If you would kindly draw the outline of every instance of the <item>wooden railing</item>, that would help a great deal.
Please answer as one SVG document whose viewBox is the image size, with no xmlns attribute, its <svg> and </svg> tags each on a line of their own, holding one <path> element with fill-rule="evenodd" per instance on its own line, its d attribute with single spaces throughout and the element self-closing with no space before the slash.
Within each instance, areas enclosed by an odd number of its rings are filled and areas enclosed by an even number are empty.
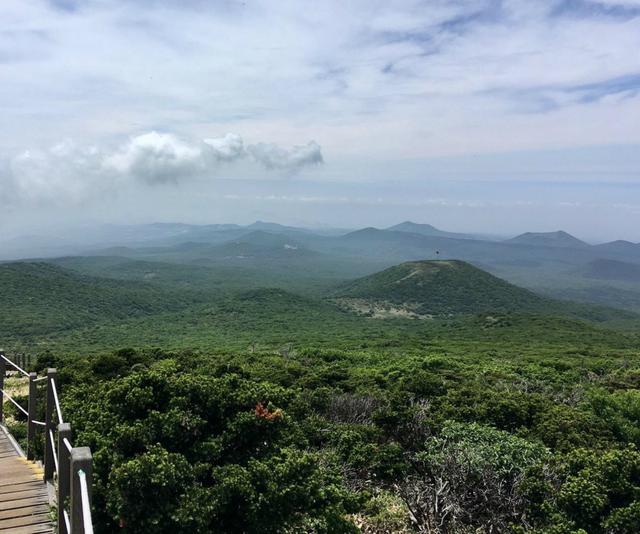
<svg viewBox="0 0 640 534">
<path fill-rule="evenodd" d="M 64 421 L 59 400 L 59 389 L 56 369 L 48 369 L 45 376 L 38 377 L 36 373 L 25 371 L 25 355 L 18 356 L 18 363 L 13 362 L 0 350 L 0 392 L 27 418 L 27 459 L 32 461 L 41 460 L 44 468 L 44 483 L 57 484 L 57 530 L 59 534 L 93 534 L 93 528 L 91 512 L 92 476 L 92 456 L 89 447 L 72 447 L 72 432 L 70 424 Z M 10 367 L 28 379 L 28 401 L 26 410 L 12 397 L 5 391 L 5 378 Z M 44 421 L 35 420 L 39 404 L 38 396 L 41 382 L 45 385 L 46 393 Z M 36 438 L 39 431 L 43 432 L 44 442 L 43 458 L 36 458 Z M 4 403 L 0 401 L 0 423 L 4 422 Z"/>
</svg>

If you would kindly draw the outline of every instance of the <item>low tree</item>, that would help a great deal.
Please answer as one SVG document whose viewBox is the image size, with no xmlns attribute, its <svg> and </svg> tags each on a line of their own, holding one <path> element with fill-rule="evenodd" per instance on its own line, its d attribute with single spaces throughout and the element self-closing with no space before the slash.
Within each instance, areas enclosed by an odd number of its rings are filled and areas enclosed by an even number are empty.
<svg viewBox="0 0 640 534">
<path fill-rule="evenodd" d="M 504 532 L 511 523 L 527 524 L 526 503 L 519 487 L 528 468 L 541 462 L 547 457 L 548 451 L 543 447 L 507 433 L 486 426 L 453 422 L 447 422 L 439 435 L 427 440 L 424 449 L 415 455 L 412 460 L 413 474 L 395 485 L 397 490 L 409 509 L 415 527 L 419 533 L 454 533 L 470 531 Z"/>
</svg>

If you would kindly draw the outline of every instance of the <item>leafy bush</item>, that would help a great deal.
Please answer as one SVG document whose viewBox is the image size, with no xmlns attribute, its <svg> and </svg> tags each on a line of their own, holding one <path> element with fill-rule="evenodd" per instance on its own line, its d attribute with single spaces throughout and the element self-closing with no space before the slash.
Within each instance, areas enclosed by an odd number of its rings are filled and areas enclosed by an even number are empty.
<svg viewBox="0 0 640 534">
<path fill-rule="evenodd" d="M 536 514 L 539 525 L 548 525 L 543 529 L 579 529 L 596 534 L 630 533 L 640 532 L 640 454 L 635 447 L 630 446 L 624 449 L 613 449 L 602 453 L 591 450 L 579 449 L 555 460 L 556 468 L 545 473 L 538 471 L 532 471 L 525 486 L 525 492 L 530 498 L 530 502 L 542 514 Z"/>
<path fill-rule="evenodd" d="M 413 457 L 414 474 L 397 484 L 398 491 L 410 510 L 414 522 L 420 532 L 504 531 L 512 523 L 522 523 L 526 512 L 526 502 L 519 487 L 527 469 L 544 461 L 550 455 L 544 447 L 495 429 L 474 423 L 470 424 L 447 422 L 439 436 L 427 440 L 423 449 Z"/>
<path fill-rule="evenodd" d="M 137 372 L 119 380 L 102 382 L 90 387 L 76 387 L 65 399 L 66 412 L 76 414 L 74 421 L 78 441 L 92 446 L 95 458 L 97 524 L 102 532 L 110 532 L 121 526 L 126 532 L 276 532 L 312 521 L 316 531 L 349 532 L 353 525 L 345 519 L 345 512 L 354 508 L 355 500 L 342 485 L 338 474 L 320 461 L 320 456 L 305 451 L 307 443 L 299 427 L 280 406 L 287 406 L 293 394 L 280 387 L 243 380 L 233 375 L 216 378 L 181 373 L 171 360 L 154 369 Z"/>
</svg>

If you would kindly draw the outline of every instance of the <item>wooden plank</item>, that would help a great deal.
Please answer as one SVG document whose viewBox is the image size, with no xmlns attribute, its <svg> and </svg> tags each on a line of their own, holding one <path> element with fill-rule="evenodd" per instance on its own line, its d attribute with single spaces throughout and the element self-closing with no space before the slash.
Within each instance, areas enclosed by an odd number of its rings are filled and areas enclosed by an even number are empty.
<svg viewBox="0 0 640 534">
<path fill-rule="evenodd" d="M 42 482 L 42 478 L 37 476 L 36 474 L 26 473 L 18 474 L 9 478 L 4 479 L 0 484 L 0 488 L 7 487 L 5 486 L 27 482 L 32 482 L 36 481 L 38 482 Z M 2 469 L 2 465 L 0 463 L 0 470 Z"/>
<path fill-rule="evenodd" d="M 19 489 L 27 487 L 30 485 L 37 485 L 42 483 L 42 481 L 38 479 L 35 479 L 28 477 L 24 482 L 16 481 L 12 481 L 5 484 L 0 485 L 0 494 L 8 492 L 13 491 L 13 489 Z"/>
<path fill-rule="evenodd" d="M 5 485 L 0 487 L 0 495 L 24 490 L 29 489 L 39 488 L 42 484 L 42 482 L 38 480 L 28 480 L 27 482 L 17 483 Z"/>
<path fill-rule="evenodd" d="M 20 455 L 6 435 L 0 430 L 0 534 L 36 534 L 53 532 L 51 520 L 47 489 L 42 479 L 43 470 Z"/>
<path fill-rule="evenodd" d="M 35 476 L 14 477 L 1 483 L 0 485 L 0 489 L 7 486 L 11 486 L 15 484 L 27 484 L 30 482 L 38 482 L 42 483 L 42 478 Z"/>
<path fill-rule="evenodd" d="M 50 507 L 48 504 L 30 502 L 28 499 L 23 501 L 16 501 L 17 503 L 21 503 L 19 507 L 12 508 L 5 510 L 0 510 L 0 515 L 2 519 L 0 519 L 0 527 L 2 524 L 2 520 L 7 519 L 28 516 L 33 514 L 32 510 L 33 510 L 39 507 L 44 507 L 43 511 L 48 511 Z"/>
<path fill-rule="evenodd" d="M 10 501 L 0 503 L 0 512 L 4 515 L 16 517 L 23 515 L 28 515 L 30 514 L 20 512 L 36 506 L 43 505 L 48 508 L 48 501 L 45 494 L 45 499 L 29 499 Z M 4 525 L 4 521 L 0 519 L 0 530 Z"/>
<path fill-rule="evenodd" d="M 50 518 L 48 512 L 46 513 L 33 515 L 0 521 L 0 533 L 4 533 L 5 530 L 11 528 L 28 526 L 33 525 L 46 524 L 50 524 Z"/>
<path fill-rule="evenodd" d="M 6 529 L 2 530 L 2 534 L 44 534 L 53 533 L 53 529 L 50 525 L 44 524 L 37 525 L 33 525 L 21 527 L 11 528 Z"/>
<path fill-rule="evenodd" d="M 9 480 L 12 473 L 18 474 L 29 475 L 29 474 L 43 476 L 43 470 L 25 459 L 18 456 L 9 457 L 0 459 L 0 467 L 2 475 L 2 480 Z"/>
<path fill-rule="evenodd" d="M 23 499 L 19 499 L 8 501 L 4 501 L 0 502 L 0 511 L 4 511 L 13 509 L 22 508 L 28 506 L 36 505 L 44 503 L 48 503 L 48 496 L 45 492 L 44 494 L 29 498 Z M 2 521 L 0 521 L 0 529 L 2 526 Z"/>
<path fill-rule="evenodd" d="M 13 518 L 30 516 L 49 512 L 49 506 L 44 504 L 40 504 L 36 505 L 33 505 L 22 508 L 4 511 L 0 511 L 0 520 L 13 519 Z"/>
<path fill-rule="evenodd" d="M 4 502 L 23 499 L 38 496 L 43 493 L 47 493 L 46 485 L 42 484 L 37 487 L 31 487 L 7 493 L 0 495 L 0 502 Z"/>
<path fill-rule="evenodd" d="M 53 527 L 50 516 L 49 499 L 47 488 L 42 479 L 42 469 L 32 462 L 29 462 L 22 456 L 18 452 L 2 430 L 0 430 L 0 534 L 29 534 L 52 533 Z"/>
<path fill-rule="evenodd" d="M 19 472 L 21 471 L 10 470 L 12 471 L 2 469 L 2 465 L 0 463 L 0 470 L 2 470 L 3 476 L 6 472 L 7 477 L 1 485 L 0 483 L 0 487 L 21 482 L 32 481 L 38 481 L 42 482 L 42 477 L 36 474 L 24 473 Z"/>
<path fill-rule="evenodd" d="M 17 498 L 21 495 L 25 495 L 38 494 L 43 492 L 47 492 L 46 484 L 42 483 L 38 485 L 31 485 L 24 489 L 15 490 L 11 492 L 3 493 L 0 500 L 13 500 Z"/>
</svg>

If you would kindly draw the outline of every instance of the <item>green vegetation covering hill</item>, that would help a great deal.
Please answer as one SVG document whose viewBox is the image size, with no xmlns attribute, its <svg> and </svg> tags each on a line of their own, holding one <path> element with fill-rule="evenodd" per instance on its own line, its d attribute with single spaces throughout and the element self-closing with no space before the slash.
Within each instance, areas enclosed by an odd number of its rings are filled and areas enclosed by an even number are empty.
<svg viewBox="0 0 640 534">
<path fill-rule="evenodd" d="M 539 311 L 545 304 L 547 300 L 495 277 L 465 262 L 453 260 L 432 260 L 408 262 L 346 284 L 337 292 L 336 296 L 346 298 L 359 298 L 377 301 L 386 301 L 397 304 L 412 306 L 417 313 L 434 315 L 484 312 L 491 311 Z"/>
<path fill-rule="evenodd" d="M 539 297 L 462 261 L 414 261 L 354 280 L 377 263 L 338 259 L 327 250 L 342 245 L 350 252 L 380 241 L 396 247 L 399 232 L 367 231 L 363 235 L 319 240 L 294 239 L 315 254 L 300 263 L 269 260 L 270 251 L 248 266 L 216 264 L 196 265 L 193 260 L 216 244 L 196 242 L 122 251 L 134 257 L 66 257 L 49 264 L 31 262 L 0 264 L 2 345 L 38 356 L 30 369 L 58 368 L 64 416 L 74 427 L 74 443 L 90 446 L 94 456 L 94 498 L 96 533 L 334 533 L 401 534 L 474 532 L 635 534 L 640 528 L 636 487 L 640 478 L 640 403 L 639 322 L 636 315 Z M 435 315 L 428 321 L 390 313 L 384 321 L 343 310 L 331 300 L 381 300 Z M 4 409 L 15 436 L 24 439 L 22 415 L 9 403 Z M 257 235 L 255 245 L 267 250 L 293 238 Z M 418 251 L 427 237 L 404 233 L 400 242 Z"/>
<path fill-rule="evenodd" d="M 30 337 L 64 331 L 106 321 L 122 320 L 181 310 L 194 303 L 202 300 L 201 295 L 172 289 L 163 289 L 152 285 L 90 277 L 44 263 L 18 263 L 0 264 L 0 291 L 3 299 L 0 308 L 0 322 L 3 326 L 4 335 L 10 337 Z"/>
<path fill-rule="evenodd" d="M 144 261 L 200 265 L 210 267 L 236 267 L 245 271 L 254 270 L 255 277 L 264 281 L 264 285 L 280 284 L 285 268 L 289 277 L 296 282 L 294 290 L 304 292 L 307 286 L 316 289 L 373 273 L 402 262 L 443 257 L 466 261 L 516 285 L 556 298 L 565 298 L 639 311 L 640 282 L 630 282 L 623 286 L 617 280 L 580 276 L 589 263 L 599 259 L 640 263 L 640 245 L 625 241 L 588 245 L 564 232 L 528 233 L 510 240 L 500 241 L 440 230 L 431 226 L 405 222 L 385 230 L 367 228 L 353 232 L 337 229 L 313 230 L 259 222 L 248 226 L 228 225 L 193 225 L 173 224 L 107 228 L 99 237 L 106 248 L 91 246 L 83 254 L 127 257 Z M 78 253 L 67 241 L 67 253 Z M 619 298 L 624 292 L 630 292 L 631 298 Z M 1 246 L 0 255 L 7 250 Z"/>
<path fill-rule="evenodd" d="M 543 297 L 507 282 L 465 262 L 454 260 L 426 260 L 405 263 L 345 284 L 335 292 L 334 297 L 343 305 L 353 308 L 362 308 L 362 301 L 383 307 L 389 304 L 397 305 L 398 309 L 420 316 L 440 316 L 445 315 L 496 312 L 543 313 L 575 316 L 599 320 L 615 317 L 622 318 L 633 318 L 634 314 L 558 301 Z"/>
<path fill-rule="evenodd" d="M 277 351 L 253 346 L 241 350 L 222 344 L 200 351 L 142 350 L 96 351 L 70 356 L 43 353 L 34 368 L 58 367 L 63 391 L 63 411 L 74 427 L 76 441 L 91 446 L 95 456 L 95 518 L 101 532 L 136 532 L 154 533 L 220 532 L 229 533 L 322 532 L 349 533 L 424 532 L 510 531 L 542 534 L 553 532 L 633 533 L 636 526 L 634 486 L 640 473 L 640 453 L 637 339 L 564 319 L 503 316 L 442 323 L 415 345 L 406 335 L 392 335 L 391 323 L 359 319 L 374 324 L 392 344 L 375 346 L 357 346 L 376 334 L 349 340 L 334 338 L 334 325 L 313 321 L 332 343 L 323 349 L 296 342 Z M 240 298 L 247 306 L 225 311 L 245 315 L 279 303 L 307 308 L 309 302 L 278 291 L 245 292 Z M 274 320 L 249 326 L 257 333 L 279 328 Z M 454 507 L 451 512 L 433 505 L 443 498 Z M 586 487 L 593 499 L 583 498 Z"/>
<path fill-rule="evenodd" d="M 397 344 L 399 340 L 419 346 L 424 338 L 446 331 L 448 336 L 457 336 L 476 329 L 473 318 L 452 323 L 431 320 L 429 327 L 406 320 L 407 314 L 390 314 L 386 325 L 345 311 L 333 303 L 319 298 L 327 291 L 325 283 L 315 278 L 316 288 L 307 287 L 303 294 L 296 290 L 313 278 L 295 279 L 283 272 L 280 279 L 233 267 L 199 267 L 105 257 L 99 258 L 68 258 L 59 260 L 60 265 L 82 270 L 83 274 L 47 264 L 15 263 L 1 265 L 2 289 L 8 306 L 3 308 L 4 340 L 26 347 L 48 346 L 76 350 L 96 350 L 108 346 L 162 346 L 176 348 L 219 346 L 245 347 L 249 345 L 276 347 L 292 343 L 312 343 L 329 347 L 345 343 L 371 346 Z M 481 319 L 482 332 L 493 326 L 494 319 L 501 328 L 514 323 L 516 315 L 552 313 L 569 317 L 583 317 L 594 321 L 633 320 L 636 316 L 586 305 L 568 305 L 553 309 L 552 302 L 510 285 L 470 266 L 461 265 L 483 278 L 488 278 L 503 298 L 522 298 L 522 306 L 511 309 L 508 318 L 504 316 L 506 309 L 470 302 L 442 307 L 444 319 L 455 310 L 464 313 L 485 312 L 490 319 Z M 448 297 L 466 298 L 467 293 L 454 290 Z M 582 333 L 588 338 L 599 337 L 597 330 Z M 478 298 L 492 287 L 488 286 L 476 293 Z M 585 330 L 576 324 L 568 330 Z M 110 279 L 98 277 L 107 273 L 115 278 Z"/>
</svg>

